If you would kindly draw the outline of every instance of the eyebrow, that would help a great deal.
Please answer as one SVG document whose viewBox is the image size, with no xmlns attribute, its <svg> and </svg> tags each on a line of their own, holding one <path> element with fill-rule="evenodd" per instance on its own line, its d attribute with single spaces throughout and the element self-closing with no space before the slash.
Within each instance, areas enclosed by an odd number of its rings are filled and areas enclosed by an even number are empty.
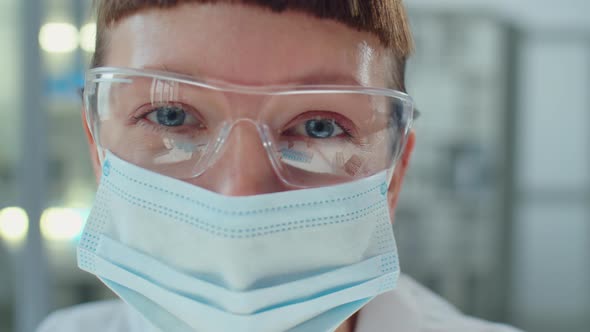
<svg viewBox="0 0 590 332">
<path fill-rule="evenodd" d="M 271 83 L 268 85 L 342 85 L 363 86 L 357 77 L 343 73 L 329 71 L 325 69 L 319 69 L 288 77 L 278 82 Z M 163 64 L 151 65 L 141 66 L 140 69 L 155 70 L 197 78 L 201 77 L 206 78 L 210 76 L 193 71 L 188 71 L 176 68 Z M 234 82 L 227 82 L 230 83 L 236 83 L 242 85 L 257 85 L 252 83 Z"/>
</svg>

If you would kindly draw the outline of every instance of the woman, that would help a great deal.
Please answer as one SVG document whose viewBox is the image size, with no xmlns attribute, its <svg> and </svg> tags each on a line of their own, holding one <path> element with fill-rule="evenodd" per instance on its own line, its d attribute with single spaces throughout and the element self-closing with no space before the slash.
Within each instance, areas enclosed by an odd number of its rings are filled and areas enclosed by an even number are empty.
<svg viewBox="0 0 590 332">
<path fill-rule="evenodd" d="M 411 126 L 415 113 L 411 98 L 404 93 L 404 67 L 412 45 L 402 1 L 245 1 L 99 0 L 97 52 L 85 86 L 85 126 L 100 188 L 78 249 L 79 267 L 96 275 L 124 301 L 92 304 L 56 313 L 41 326 L 40 331 L 336 331 L 507 331 L 511 329 L 464 317 L 447 304 L 406 277 L 399 278 L 399 268 L 392 228 L 393 213 L 415 141 Z"/>
</svg>

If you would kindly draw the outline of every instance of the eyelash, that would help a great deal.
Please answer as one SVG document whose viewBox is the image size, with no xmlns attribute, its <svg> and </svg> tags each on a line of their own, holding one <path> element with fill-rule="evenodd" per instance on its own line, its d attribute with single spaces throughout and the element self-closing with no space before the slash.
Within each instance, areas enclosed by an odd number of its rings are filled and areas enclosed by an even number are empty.
<svg viewBox="0 0 590 332">
<path fill-rule="evenodd" d="M 309 111 L 298 116 L 294 119 L 289 122 L 281 132 L 281 134 L 287 133 L 291 130 L 297 125 L 301 123 L 309 120 L 318 119 L 333 119 L 334 123 L 340 127 L 344 133 L 346 139 L 351 141 L 355 140 L 356 136 L 356 130 L 351 124 L 345 123 L 351 121 L 340 115 L 334 112 L 326 111 Z"/>
<path fill-rule="evenodd" d="M 308 111 L 298 116 L 289 122 L 280 133 L 282 135 L 291 136 L 288 131 L 292 131 L 296 126 L 309 120 L 318 119 L 334 120 L 334 123 L 342 129 L 343 133 L 343 138 L 350 142 L 354 142 L 358 141 L 358 136 L 356 128 L 351 124 L 347 123 L 351 121 L 340 114 L 328 111 Z M 172 102 L 167 104 L 159 105 L 146 104 L 139 107 L 135 114 L 130 116 L 130 124 L 134 125 L 138 125 L 155 133 L 180 134 L 188 129 L 180 129 L 177 127 L 170 127 L 157 125 L 146 119 L 146 116 L 155 111 L 158 107 L 166 105 L 176 105 L 189 114 L 197 118 L 200 123 L 206 128 L 200 116 L 196 115 L 194 111 L 191 111 L 191 108 L 181 103 L 176 103 Z"/>
<path fill-rule="evenodd" d="M 191 111 L 192 108 L 188 106 L 178 102 L 169 102 L 171 103 L 160 104 L 162 105 L 154 104 L 146 104 L 141 106 L 134 114 L 130 116 L 130 124 L 134 125 L 138 125 L 142 127 L 150 130 L 156 133 L 182 134 L 182 132 L 188 130 L 185 128 L 161 126 L 155 124 L 151 121 L 146 119 L 146 116 L 153 112 L 157 110 L 158 107 L 174 105 L 180 108 L 189 115 L 194 116 L 202 124 L 205 129 L 206 127 L 201 119 L 201 117 L 196 114 L 196 111 Z"/>
</svg>

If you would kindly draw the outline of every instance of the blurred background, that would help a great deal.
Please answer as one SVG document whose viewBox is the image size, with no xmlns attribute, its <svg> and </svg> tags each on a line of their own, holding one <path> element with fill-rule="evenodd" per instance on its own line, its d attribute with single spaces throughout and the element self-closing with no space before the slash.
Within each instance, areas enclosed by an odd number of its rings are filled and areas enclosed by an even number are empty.
<svg viewBox="0 0 590 332">
<path fill-rule="evenodd" d="M 590 330 L 590 0 L 406 0 L 417 47 L 408 69 L 408 86 L 423 115 L 417 124 L 418 143 L 396 216 L 396 230 L 403 270 L 471 315 L 514 325 L 532 332 L 585 332 Z M 0 38 L 4 46 L 0 56 L 0 332 L 30 332 L 48 312 L 80 303 L 113 297 L 93 276 L 77 270 L 75 259 L 75 245 L 93 199 L 95 185 L 81 123 L 79 89 L 93 49 L 94 27 L 88 0 L 0 0 Z"/>
</svg>

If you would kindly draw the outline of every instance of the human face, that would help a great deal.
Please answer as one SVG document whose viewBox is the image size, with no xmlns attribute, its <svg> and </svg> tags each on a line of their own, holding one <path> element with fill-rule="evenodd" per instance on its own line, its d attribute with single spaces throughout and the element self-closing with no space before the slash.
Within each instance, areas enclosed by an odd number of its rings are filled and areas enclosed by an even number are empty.
<svg viewBox="0 0 590 332">
<path fill-rule="evenodd" d="M 380 45 L 378 39 L 369 33 L 359 32 L 334 21 L 317 19 L 305 14 L 290 12 L 279 14 L 254 7 L 224 4 L 205 5 L 201 4 L 186 4 L 172 9 L 144 11 L 122 20 L 109 31 L 104 66 L 156 69 L 215 79 L 244 86 L 255 86 L 297 84 L 340 84 L 373 87 L 387 87 L 390 68 L 387 53 Z M 256 129 L 250 122 L 236 124 L 228 138 L 226 150 L 213 166 L 200 176 L 186 181 L 198 186 L 223 194 L 236 196 L 261 194 L 289 190 L 277 177 L 262 145 Z M 407 155 L 404 155 L 394 177 L 395 184 L 399 183 L 407 162 Z M 239 100 L 241 108 L 248 108 L 250 112 L 257 113 L 256 104 L 247 99 Z M 95 166 L 98 171 L 98 163 L 95 157 Z"/>
</svg>

